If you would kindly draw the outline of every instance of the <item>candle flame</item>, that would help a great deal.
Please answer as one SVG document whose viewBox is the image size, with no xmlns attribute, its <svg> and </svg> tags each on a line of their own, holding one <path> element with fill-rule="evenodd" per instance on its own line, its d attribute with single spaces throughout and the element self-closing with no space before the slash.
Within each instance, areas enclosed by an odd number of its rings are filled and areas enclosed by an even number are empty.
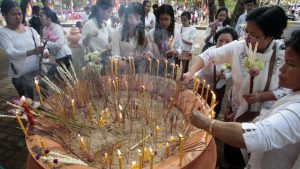
<svg viewBox="0 0 300 169">
<path fill-rule="evenodd" d="M 74 105 L 75 100 L 73 98 L 71 102 L 72 102 L 72 105 Z"/>
<path fill-rule="evenodd" d="M 26 100 L 25 96 L 22 96 L 21 99 L 21 101 L 25 101 Z"/>
<path fill-rule="evenodd" d="M 118 148 L 117 150 L 117 154 L 120 156 L 121 156 L 121 152 Z"/>
<path fill-rule="evenodd" d="M 106 152 L 105 154 L 105 158 L 107 159 L 108 158 L 108 154 Z"/>
<path fill-rule="evenodd" d="M 119 103 L 119 110 L 122 111 L 123 109 L 121 105 Z"/>
<path fill-rule="evenodd" d="M 167 141 L 166 146 L 169 147 L 169 143 Z"/>
<path fill-rule="evenodd" d="M 153 149 L 151 148 L 149 148 L 150 153 L 153 153 Z"/>
<path fill-rule="evenodd" d="M 79 135 L 78 133 L 78 137 L 81 137 L 80 133 Z"/>
<path fill-rule="evenodd" d="M 132 165 L 136 165 L 136 161 L 132 161 Z"/>
<path fill-rule="evenodd" d="M 183 138 L 183 135 L 181 134 L 178 135 L 180 136 L 178 137 Z"/>
<path fill-rule="evenodd" d="M 37 77 L 36 77 L 34 77 L 35 84 L 37 84 L 38 86 L 39 82 Z"/>
<path fill-rule="evenodd" d="M 139 155 L 141 152 L 141 150 L 139 148 L 138 151 Z"/>
</svg>

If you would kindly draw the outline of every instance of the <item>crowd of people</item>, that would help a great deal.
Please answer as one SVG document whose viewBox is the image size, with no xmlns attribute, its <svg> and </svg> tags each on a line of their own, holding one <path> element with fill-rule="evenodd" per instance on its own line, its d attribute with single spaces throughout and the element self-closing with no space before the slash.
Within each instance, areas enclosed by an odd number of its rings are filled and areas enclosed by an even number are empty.
<svg viewBox="0 0 300 169">
<path fill-rule="evenodd" d="M 214 21 L 209 22 L 207 26 L 204 40 L 205 46 L 195 61 L 191 62 L 197 32 L 192 23 L 193 13 L 186 11 L 180 12 L 181 24 L 175 24 L 176 15 L 172 6 L 167 4 L 159 6 L 152 5 L 151 1 L 146 0 L 142 3 L 132 2 L 125 6 L 121 6 L 118 12 L 120 23 L 113 28 L 106 21 L 110 19 L 114 5 L 111 0 L 98 0 L 90 13 L 88 8 L 84 18 L 81 37 L 78 44 L 89 52 L 99 51 L 100 56 L 98 61 L 103 67 L 103 71 L 108 70 L 110 57 L 117 58 L 120 66 L 120 73 L 124 72 L 127 57 L 135 58 L 135 69 L 137 73 L 149 73 L 149 59 L 152 59 L 152 70 L 159 67 L 158 75 L 171 79 L 172 66 L 176 64 L 181 65 L 184 73 L 182 83 L 187 84 L 196 77 L 207 80 L 202 85 L 211 85 L 206 89 L 216 92 L 218 103 L 215 109 L 217 118 L 221 109 L 221 104 L 225 91 L 227 79 L 232 79 L 233 83 L 229 93 L 228 106 L 224 121 L 211 119 L 195 111 L 189 118 L 193 125 L 210 133 L 224 142 L 224 158 L 230 168 L 275 169 L 300 168 L 300 133 L 297 128 L 300 124 L 300 85 L 295 79 L 300 78 L 300 31 L 295 31 L 287 42 L 282 41 L 282 34 L 287 25 L 288 18 L 284 10 L 278 6 L 267 6 L 257 7 L 256 0 L 244 0 L 245 13 L 240 16 L 235 28 L 230 27 L 230 20 L 227 7 L 221 7 L 217 10 Z M 33 86 L 33 77 L 39 73 L 41 69 L 40 58 L 54 57 L 57 64 L 69 68 L 72 61 L 72 53 L 67 43 L 63 30 L 55 13 L 50 8 L 46 7 L 35 9 L 30 22 L 31 28 L 22 24 L 23 19 L 20 7 L 12 0 L 2 0 L 1 11 L 8 25 L 0 28 L 0 47 L 10 61 L 9 71 L 12 78 L 12 82 L 20 96 L 25 96 L 33 99 L 34 95 Z M 254 76 L 245 65 L 245 61 L 249 56 L 257 58 L 264 64 Z M 54 75 L 56 70 L 46 72 L 47 75 Z M 166 71 L 165 63 L 169 64 Z M 155 8 L 151 13 L 151 7 Z M 154 76 L 157 72 L 151 72 Z M 254 52 L 251 46 L 255 47 Z"/>
</svg>

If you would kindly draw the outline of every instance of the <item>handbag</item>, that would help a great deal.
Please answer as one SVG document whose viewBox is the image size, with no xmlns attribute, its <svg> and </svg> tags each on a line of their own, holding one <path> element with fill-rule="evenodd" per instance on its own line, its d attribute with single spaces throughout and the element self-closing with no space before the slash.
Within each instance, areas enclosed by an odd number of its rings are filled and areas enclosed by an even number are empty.
<svg viewBox="0 0 300 169">
<path fill-rule="evenodd" d="M 263 91 L 268 91 L 269 89 L 272 77 L 274 65 L 275 64 L 276 50 L 276 44 L 274 44 L 273 48 L 273 52 L 271 57 L 268 72 L 268 78 L 265 87 Z M 238 122 L 249 122 L 253 120 L 255 118 L 260 115 L 260 112 L 258 111 L 246 111 L 246 112 L 241 115 L 242 116 L 237 117 L 235 121 Z M 236 113 L 232 111 L 231 104 L 228 105 L 230 106 L 225 114 L 224 121 L 231 122 L 229 121 L 234 121 L 234 118 Z M 230 97 L 231 99 L 232 94 L 232 92 Z"/>
</svg>

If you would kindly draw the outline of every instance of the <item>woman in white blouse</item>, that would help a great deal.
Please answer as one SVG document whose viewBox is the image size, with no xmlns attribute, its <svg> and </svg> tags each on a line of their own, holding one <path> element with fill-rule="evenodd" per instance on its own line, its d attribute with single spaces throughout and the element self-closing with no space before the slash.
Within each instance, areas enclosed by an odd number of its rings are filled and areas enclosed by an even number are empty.
<svg viewBox="0 0 300 169">
<path fill-rule="evenodd" d="M 181 40 L 179 31 L 175 29 L 175 26 L 174 11 L 171 5 L 165 4 L 163 4 L 157 9 L 156 14 L 156 22 L 155 29 L 150 30 L 148 34 L 148 37 L 150 48 L 152 55 L 153 59 L 154 59 L 152 63 L 156 63 L 151 65 L 155 66 L 153 67 L 157 67 L 157 61 L 155 60 L 159 60 L 159 71 L 160 76 L 165 76 L 165 64 L 166 60 L 169 65 L 168 64 L 167 76 L 171 73 L 172 69 L 172 64 L 174 64 L 174 57 L 177 57 L 181 52 Z"/>
<path fill-rule="evenodd" d="M 291 89 L 291 93 L 275 102 L 270 109 L 263 109 L 260 116 L 255 121 L 255 123 L 247 123 L 225 122 L 210 119 L 197 112 L 193 113 L 190 117 L 191 123 L 198 128 L 206 130 L 215 137 L 220 139 L 226 143 L 235 147 L 244 148 L 251 153 L 250 159 L 245 169 L 295 169 L 300 167 L 299 163 L 300 147 L 300 132 L 299 128 L 300 124 L 300 83 L 296 79 L 300 79 L 300 33 L 298 30 L 286 44 L 285 57 L 285 64 L 280 69 L 279 82 L 279 86 Z"/>
<path fill-rule="evenodd" d="M 146 60 L 147 62 L 146 55 L 149 50 L 147 38 L 144 28 L 144 10 L 142 4 L 138 2 L 131 2 L 127 7 L 125 13 L 125 17 L 124 22 L 121 26 L 117 27 L 113 34 L 112 45 L 112 57 L 117 58 L 124 59 L 130 57 L 134 57 L 135 61 L 137 73 L 142 73 L 145 66 Z"/>
<path fill-rule="evenodd" d="M 59 65 L 64 64 L 69 70 L 70 64 L 71 59 L 72 61 L 72 53 L 69 47 L 68 46 L 64 33 L 63 29 L 59 22 L 56 14 L 48 7 L 43 7 L 40 12 L 40 16 L 41 24 L 43 28 L 42 32 L 44 41 L 47 42 L 45 47 L 49 50 L 51 55 L 55 57 L 56 61 Z"/>
<path fill-rule="evenodd" d="M 269 108 L 275 100 L 286 94 L 285 91 L 281 90 L 278 85 L 279 77 L 278 79 L 279 69 L 284 62 L 284 51 L 282 48 L 283 44 L 282 40 L 275 40 L 280 38 L 284 29 L 287 25 L 287 18 L 283 9 L 277 6 L 270 6 L 266 7 L 261 7 L 254 10 L 248 14 L 246 19 L 247 23 L 246 30 L 247 35 L 243 41 L 235 41 L 216 49 L 207 51 L 201 54 L 189 71 L 184 76 L 186 82 L 192 79 L 193 74 L 202 68 L 209 65 L 222 64 L 227 63 L 231 65 L 233 84 L 230 94 L 229 101 L 229 109 L 225 116 L 225 120 L 230 121 L 241 121 L 239 122 L 251 121 L 258 113 L 261 108 Z M 251 43 L 253 47 L 258 42 L 256 57 L 263 61 L 264 67 L 254 79 L 253 86 L 253 93 L 250 93 L 250 75 L 244 65 L 245 60 L 250 54 L 248 46 Z M 236 156 L 234 154 L 235 158 L 231 157 L 227 158 L 233 164 L 239 161 L 237 165 L 245 165 L 242 159 L 237 161 Z M 247 161 L 246 156 L 244 156 L 245 162 Z"/>
<path fill-rule="evenodd" d="M 102 64 L 106 65 L 108 64 L 109 54 L 109 44 L 112 38 L 112 34 L 113 30 L 112 29 L 105 21 L 106 21 L 111 17 L 113 8 L 113 4 L 111 0 L 97 0 L 96 4 L 93 8 L 90 17 L 89 15 L 89 19 L 83 26 L 81 39 L 79 40 L 79 44 L 80 44 L 87 49 L 87 52 L 93 52 L 97 50 L 98 51 L 102 53 L 101 60 L 102 60 Z"/>
<path fill-rule="evenodd" d="M 149 31 L 150 30 L 155 27 L 155 24 L 156 20 L 155 16 L 151 11 L 150 13 L 151 9 L 151 1 L 147 0 L 144 0 L 143 3 L 144 8 L 145 12 L 145 30 Z"/>
<path fill-rule="evenodd" d="M 182 61 L 183 69 L 184 69 L 183 71 L 185 74 L 188 70 L 189 64 L 189 62 L 192 58 L 192 52 L 194 41 L 195 40 L 197 31 L 196 30 L 191 24 L 190 22 L 191 20 L 191 16 L 190 12 L 186 11 L 184 11 L 183 13 L 182 11 L 181 18 L 182 26 L 180 27 L 180 31 L 182 42 L 181 48 L 182 52 L 181 53 L 178 57 L 178 61 L 176 61 L 176 64 L 180 65 L 180 61 Z"/>
<path fill-rule="evenodd" d="M 37 32 L 32 28 L 22 25 L 22 13 L 20 7 L 14 1 L 10 0 L 4 0 L 1 4 L 1 11 L 6 21 L 7 25 L 4 27 L 0 28 L 0 47 L 4 52 L 10 63 L 9 68 L 9 73 L 12 78 L 12 82 L 17 91 L 20 96 L 24 96 L 33 99 L 33 77 L 30 79 L 25 79 L 24 75 L 27 73 L 38 70 L 39 62 L 38 55 L 42 53 L 44 49 L 40 44 L 40 38 Z"/>
</svg>

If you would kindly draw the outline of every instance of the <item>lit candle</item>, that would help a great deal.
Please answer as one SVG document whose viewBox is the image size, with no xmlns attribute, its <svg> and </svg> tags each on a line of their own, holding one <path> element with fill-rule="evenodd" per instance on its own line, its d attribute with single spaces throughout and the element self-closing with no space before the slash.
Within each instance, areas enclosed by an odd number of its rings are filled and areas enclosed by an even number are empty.
<svg viewBox="0 0 300 169">
<path fill-rule="evenodd" d="M 157 58 L 157 61 L 156 59 L 157 63 L 156 76 L 160 75 L 159 74 L 159 60 Z"/>
<path fill-rule="evenodd" d="M 205 98 L 206 103 L 207 101 L 210 87 L 208 83 L 207 88 L 206 95 Z"/>
<path fill-rule="evenodd" d="M 24 133 L 26 140 L 28 137 L 28 135 L 26 130 L 24 126 L 22 121 L 21 120 L 19 114 L 18 116 L 18 112 L 17 111 L 16 118 L 18 122 L 20 127 L 21 127 L 23 133 Z"/>
<path fill-rule="evenodd" d="M 132 66 L 132 62 L 131 57 L 128 57 L 129 61 L 129 70 L 131 74 L 133 70 Z"/>
<path fill-rule="evenodd" d="M 137 165 L 136 161 L 132 161 L 131 169 L 138 169 L 138 165 Z"/>
<path fill-rule="evenodd" d="M 37 78 L 38 77 L 33 78 L 35 79 L 35 87 L 38 94 L 39 95 L 40 103 L 41 107 L 43 104 L 43 100 L 40 88 Z"/>
<path fill-rule="evenodd" d="M 109 165 L 109 161 L 108 154 L 106 152 L 104 158 L 106 164 L 107 164 L 108 167 Z"/>
<path fill-rule="evenodd" d="M 119 126 L 120 128 L 123 120 L 123 116 L 121 112 L 119 112 Z"/>
<path fill-rule="evenodd" d="M 180 159 L 179 166 L 181 167 L 182 166 L 183 154 L 183 145 L 184 139 L 182 135 L 180 134 L 179 133 L 180 143 Z"/>
<path fill-rule="evenodd" d="M 42 140 L 41 138 L 40 141 L 43 152 L 44 151 L 46 150 L 46 147 L 43 141 Z"/>
<path fill-rule="evenodd" d="M 149 147 L 150 155 L 151 153 L 150 164 L 150 169 L 153 169 L 154 163 L 154 152 L 151 147 L 150 149 Z"/>
<path fill-rule="evenodd" d="M 168 67 L 168 62 L 169 61 L 165 60 L 165 78 L 167 78 L 168 70 L 167 71 Z"/>
<path fill-rule="evenodd" d="M 159 141 L 158 140 L 158 136 L 160 132 L 160 127 L 158 126 L 156 126 L 155 137 L 155 142 Z"/>
<path fill-rule="evenodd" d="M 80 140 L 80 148 L 82 151 L 86 151 L 86 145 L 83 139 L 80 135 L 79 133 L 78 136 Z"/>
<path fill-rule="evenodd" d="M 202 88 L 201 95 L 203 98 L 204 94 L 204 89 L 206 81 L 204 80 L 203 79 Z"/>
<path fill-rule="evenodd" d="M 25 112 L 27 116 L 28 121 L 30 126 L 34 125 L 34 124 L 31 112 L 27 104 L 26 99 L 23 95 L 21 98 L 22 107 L 23 107 Z"/>
<path fill-rule="evenodd" d="M 115 76 L 118 76 L 118 59 L 116 58 L 114 62 L 115 62 Z"/>
<path fill-rule="evenodd" d="M 124 168 L 122 166 L 122 155 L 120 150 L 119 149 L 117 150 L 119 162 L 119 169 L 120 169 Z"/>
<path fill-rule="evenodd" d="M 193 92 L 197 91 L 196 90 L 197 80 L 197 77 L 194 77 L 194 79 Z"/>
<path fill-rule="evenodd" d="M 133 67 L 133 72 L 135 75 L 135 62 L 133 57 L 132 56 L 133 63 L 132 61 Z"/>
<path fill-rule="evenodd" d="M 213 107 L 214 106 L 216 101 L 216 97 L 213 91 L 211 91 L 212 96 L 211 101 L 210 107 Z"/>
<path fill-rule="evenodd" d="M 175 73 L 175 63 L 173 63 L 172 66 L 172 78 L 170 79 L 174 79 Z"/>
<path fill-rule="evenodd" d="M 75 100 L 73 99 L 71 100 L 72 110 L 72 116 L 74 120 L 76 119 L 76 115 L 75 106 Z"/>
<path fill-rule="evenodd" d="M 177 72 L 176 76 L 176 80 L 180 80 L 182 72 L 181 73 L 180 66 L 181 68 L 183 67 L 176 64 L 176 72 Z M 182 61 L 181 64 L 182 66 Z"/>
<path fill-rule="evenodd" d="M 146 162 L 150 160 L 149 153 L 148 155 L 148 150 L 145 146 L 144 148 L 144 155 L 143 160 L 146 161 Z"/>
<path fill-rule="evenodd" d="M 174 136 L 170 136 L 170 137 L 169 141 L 172 142 L 176 141 L 176 138 Z"/>
<path fill-rule="evenodd" d="M 126 95 L 128 99 L 129 96 L 129 90 L 127 81 L 125 81 L 126 89 Z"/>
<path fill-rule="evenodd" d="M 170 155 L 170 146 L 168 142 L 166 144 L 166 153 L 165 151 L 166 155 L 166 156 Z"/>
<path fill-rule="evenodd" d="M 148 58 L 149 62 L 149 74 L 152 75 L 152 62 L 151 58 Z"/>
<path fill-rule="evenodd" d="M 114 72 L 114 62 L 113 57 L 110 57 L 110 61 L 111 73 L 113 76 Z"/>
<path fill-rule="evenodd" d="M 139 159 L 139 169 L 142 169 L 143 163 L 143 157 L 142 153 L 140 149 L 138 149 Z"/>
<path fill-rule="evenodd" d="M 197 94 L 199 89 L 200 83 L 200 81 L 197 77 L 196 82 L 196 84 L 194 93 Z"/>
<path fill-rule="evenodd" d="M 101 129 L 105 126 L 105 121 L 102 116 L 101 116 L 99 120 L 98 125 Z"/>
</svg>

